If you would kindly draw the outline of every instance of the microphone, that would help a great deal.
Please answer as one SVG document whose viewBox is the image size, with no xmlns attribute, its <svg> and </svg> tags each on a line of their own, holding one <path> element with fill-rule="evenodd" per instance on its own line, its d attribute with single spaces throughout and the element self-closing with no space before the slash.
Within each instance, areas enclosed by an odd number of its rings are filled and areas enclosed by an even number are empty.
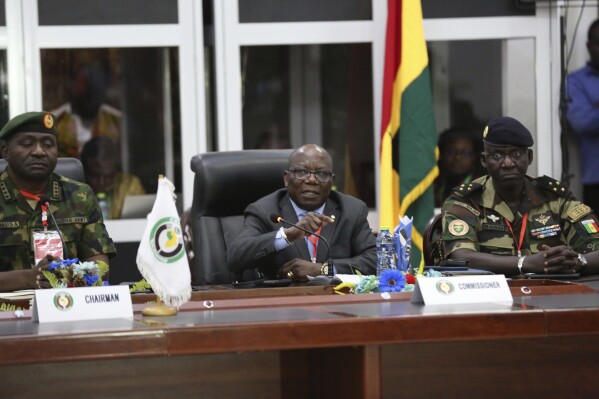
<svg viewBox="0 0 599 399">
<path fill-rule="evenodd" d="M 274 223 L 282 223 L 292 227 L 296 228 L 309 234 L 317 237 L 324 242 L 327 248 L 327 253 L 328 273 L 328 277 L 334 277 L 334 266 L 333 261 L 331 257 L 331 248 L 327 240 L 321 235 L 311 231 L 298 226 L 285 220 L 280 216 L 274 213 L 270 215 L 270 220 Z"/>
<path fill-rule="evenodd" d="M 49 214 L 52 220 L 61 239 L 63 250 L 63 258 L 65 259 L 69 259 L 67 253 L 67 249 L 62 231 L 60 229 L 52 212 L 50 208 L 49 197 L 45 194 L 41 196 L 39 202 L 47 207 L 48 214 Z"/>
</svg>

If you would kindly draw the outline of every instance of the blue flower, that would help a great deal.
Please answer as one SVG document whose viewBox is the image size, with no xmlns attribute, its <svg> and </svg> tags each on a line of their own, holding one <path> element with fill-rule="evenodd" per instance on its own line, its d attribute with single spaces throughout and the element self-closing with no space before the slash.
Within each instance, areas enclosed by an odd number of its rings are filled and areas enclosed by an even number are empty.
<svg viewBox="0 0 599 399">
<path fill-rule="evenodd" d="M 57 269 L 57 268 L 61 267 L 61 262 L 53 262 L 55 261 L 51 262 L 49 266 L 48 265 L 48 270 L 52 271 L 53 270 Z"/>
<path fill-rule="evenodd" d="M 99 277 L 98 275 L 94 275 L 86 274 L 85 277 L 86 285 L 90 286 L 94 284 L 98 279 Z"/>
<path fill-rule="evenodd" d="M 59 268 L 63 268 L 68 267 L 75 263 L 79 261 L 77 257 L 73 259 L 67 259 L 59 261 L 52 261 L 48 267 L 48 271 L 49 269 L 51 271 Z"/>
<path fill-rule="evenodd" d="M 401 292 L 406 284 L 406 279 L 403 273 L 396 269 L 390 269 L 382 272 L 379 278 L 379 288 L 381 292 Z"/>
</svg>

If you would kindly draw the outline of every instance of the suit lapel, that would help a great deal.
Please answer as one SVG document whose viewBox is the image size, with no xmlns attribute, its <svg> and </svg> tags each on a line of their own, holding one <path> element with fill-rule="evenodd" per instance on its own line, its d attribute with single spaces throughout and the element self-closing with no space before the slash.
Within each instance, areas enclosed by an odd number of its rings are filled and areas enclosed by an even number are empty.
<svg viewBox="0 0 599 399">
<path fill-rule="evenodd" d="M 330 217 L 335 215 L 335 222 L 327 224 L 326 226 L 321 229 L 321 235 L 328 241 L 329 245 L 332 245 L 332 238 L 336 228 L 340 219 L 339 211 L 337 202 L 329 197 L 326 203 L 324 210 L 324 214 Z M 317 262 L 321 263 L 325 261 L 330 257 L 332 257 L 332 254 L 329 254 L 326 244 L 319 241 L 317 251 Z"/>
</svg>

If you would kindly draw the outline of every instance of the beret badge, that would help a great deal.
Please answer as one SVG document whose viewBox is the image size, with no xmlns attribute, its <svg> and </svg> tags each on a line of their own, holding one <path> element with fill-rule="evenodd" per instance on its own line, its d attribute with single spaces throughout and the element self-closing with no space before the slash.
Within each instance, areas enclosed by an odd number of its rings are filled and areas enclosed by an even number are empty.
<svg viewBox="0 0 599 399">
<path fill-rule="evenodd" d="M 52 115 L 50 114 L 45 114 L 43 117 L 43 122 L 44 126 L 48 129 L 51 129 L 54 125 L 54 119 Z"/>
</svg>

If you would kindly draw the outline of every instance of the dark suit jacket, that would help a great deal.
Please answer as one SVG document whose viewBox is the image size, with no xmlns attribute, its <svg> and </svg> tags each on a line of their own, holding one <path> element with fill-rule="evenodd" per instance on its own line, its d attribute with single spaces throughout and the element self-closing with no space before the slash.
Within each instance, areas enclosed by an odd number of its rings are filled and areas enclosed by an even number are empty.
<svg viewBox="0 0 599 399">
<path fill-rule="evenodd" d="M 244 226 L 239 235 L 227 251 L 226 260 L 230 270 L 237 273 L 250 268 L 257 268 L 269 278 L 276 278 L 278 270 L 288 261 L 295 258 L 311 260 L 305 238 L 298 239 L 290 246 L 278 253 L 274 250 L 274 242 L 277 230 L 284 225 L 270 222 L 270 215 L 275 214 L 292 223 L 297 223 L 298 219 L 291 203 L 286 189 L 281 189 L 249 205 L 244 212 Z M 332 190 L 324 209 L 324 215 L 335 215 L 335 222 L 322 227 L 321 234 L 330 244 L 336 272 L 342 274 L 352 274 L 351 268 L 358 269 L 364 275 L 376 274 L 376 239 L 367 221 L 368 208 L 365 203 L 355 198 Z M 317 264 L 327 260 L 327 249 L 325 243 L 319 243 L 317 251 Z"/>
</svg>

